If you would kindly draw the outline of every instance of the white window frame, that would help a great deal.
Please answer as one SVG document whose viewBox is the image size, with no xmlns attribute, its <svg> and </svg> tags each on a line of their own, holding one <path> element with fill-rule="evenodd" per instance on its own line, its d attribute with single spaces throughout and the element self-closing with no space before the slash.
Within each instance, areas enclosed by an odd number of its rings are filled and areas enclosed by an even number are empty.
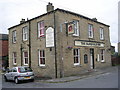
<svg viewBox="0 0 120 90">
<path fill-rule="evenodd" d="M 104 29 L 100 27 L 100 40 L 104 40 Z"/>
<path fill-rule="evenodd" d="M 73 36 L 79 36 L 79 21 L 74 21 L 74 32 Z"/>
<path fill-rule="evenodd" d="M 16 38 L 17 40 L 16 35 L 16 31 L 15 29 L 12 33 L 12 42 L 15 43 L 16 43 Z"/>
<path fill-rule="evenodd" d="M 39 58 L 38 61 L 39 59 L 39 66 L 45 66 L 45 64 L 41 64 L 41 58 L 45 60 L 45 50 L 39 50 L 38 49 L 39 53 L 38 51 L 39 56 L 38 54 Z M 40 56 L 40 51 L 41 53 L 42 51 L 42 56 Z M 43 51 L 44 51 L 44 57 L 43 55 Z M 45 62 L 45 61 L 44 60 L 44 62 Z"/>
<path fill-rule="evenodd" d="M 23 28 L 23 41 L 27 41 L 28 39 L 28 27 L 26 26 L 24 27 Z"/>
<path fill-rule="evenodd" d="M 93 32 L 93 25 L 92 24 L 88 24 L 88 32 L 89 38 L 93 38 L 94 34 L 93 36 L 94 33 Z"/>
<path fill-rule="evenodd" d="M 14 51 L 12 57 L 13 55 L 13 65 L 17 65 L 17 53 L 15 52 Z M 16 53 L 16 57 L 15 56 Z M 15 61 L 16 58 L 16 62 Z"/>
<path fill-rule="evenodd" d="M 45 30 L 44 21 L 40 21 L 40 23 L 39 21 L 37 25 L 38 27 L 38 37 L 44 37 L 45 35 Z M 43 30 L 43 34 L 39 33 Z M 44 24 L 43 25 L 43 26 L 40 25 Z"/>
<path fill-rule="evenodd" d="M 23 61 L 24 65 L 28 65 L 29 64 L 29 55 L 28 51 L 24 51 L 23 54 Z M 25 63 L 25 59 L 27 58 L 28 59 L 28 63 Z M 25 57 L 25 52 L 27 52 L 28 56 L 28 57 Z"/>
<path fill-rule="evenodd" d="M 74 62 L 74 66 L 80 65 L 80 49 L 73 49 L 73 56 L 74 56 L 74 59 L 75 59 L 75 57 L 78 57 L 78 63 L 76 63 Z M 74 55 L 74 50 L 78 50 L 78 55 Z M 75 60 L 74 61 L 75 61 Z"/>
<path fill-rule="evenodd" d="M 97 54 L 97 59 L 98 63 L 100 60 L 100 56 L 101 55 Z"/>
<path fill-rule="evenodd" d="M 101 62 L 105 62 L 105 50 L 103 49 L 101 49 Z M 102 58 L 103 56 L 103 60 Z"/>
</svg>

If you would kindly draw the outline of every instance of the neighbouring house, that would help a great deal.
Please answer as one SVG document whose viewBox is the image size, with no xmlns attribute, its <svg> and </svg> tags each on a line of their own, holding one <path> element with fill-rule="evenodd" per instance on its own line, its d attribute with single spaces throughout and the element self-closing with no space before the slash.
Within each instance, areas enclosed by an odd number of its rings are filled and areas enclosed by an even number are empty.
<svg viewBox="0 0 120 90">
<path fill-rule="evenodd" d="M 120 41 L 118 44 L 118 54 L 120 57 Z"/>
<path fill-rule="evenodd" d="M 60 9 L 58 8 L 54 10 L 54 6 L 50 2 L 47 6 L 47 13 L 43 14 L 39 16 L 26 21 L 25 19 L 22 19 L 18 25 L 13 26 L 8 29 L 9 31 L 9 67 L 22 66 L 27 66 L 31 67 L 34 71 L 36 76 L 45 77 L 58 78 L 66 76 L 77 75 L 85 72 L 92 69 L 103 68 L 111 66 L 111 52 L 110 50 L 111 46 L 109 32 L 109 25 L 100 22 L 95 18 L 92 19 L 82 15 L 66 10 Z"/>
<path fill-rule="evenodd" d="M 111 55 L 114 55 L 115 53 L 115 46 L 111 46 Z"/>
<path fill-rule="evenodd" d="M 4 69 L 8 67 L 8 34 L 0 34 L 0 47 L 1 45 L 0 50 L 0 62 L 1 66 L 0 64 L 1 68 L 0 66 L 1 70 L 3 66 Z"/>
</svg>

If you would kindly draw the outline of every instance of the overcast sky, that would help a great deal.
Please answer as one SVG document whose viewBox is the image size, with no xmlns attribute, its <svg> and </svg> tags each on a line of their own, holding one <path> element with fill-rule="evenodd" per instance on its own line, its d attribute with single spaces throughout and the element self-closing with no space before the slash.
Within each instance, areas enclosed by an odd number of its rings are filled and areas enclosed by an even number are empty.
<svg viewBox="0 0 120 90">
<path fill-rule="evenodd" d="M 46 6 L 48 3 L 49 2 L 53 3 L 53 4 L 55 8 L 59 8 L 67 10 L 84 15 L 85 16 L 92 18 L 96 17 L 98 20 L 99 21 L 108 25 L 110 25 L 110 36 L 111 44 L 115 46 L 116 46 L 116 51 L 117 51 L 118 33 L 118 3 L 120 0 L 0 0 L 0 33 L 8 33 L 8 31 L 7 29 L 12 26 L 19 24 L 20 20 L 23 18 L 27 19 L 28 18 L 30 19 L 43 14 L 46 13 Z"/>
</svg>

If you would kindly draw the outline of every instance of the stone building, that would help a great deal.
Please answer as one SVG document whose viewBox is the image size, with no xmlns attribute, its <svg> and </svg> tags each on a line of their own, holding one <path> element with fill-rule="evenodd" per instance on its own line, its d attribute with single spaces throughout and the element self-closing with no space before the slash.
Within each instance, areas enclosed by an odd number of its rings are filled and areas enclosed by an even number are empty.
<svg viewBox="0 0 120 90">
<path fill-rule="evenodd" d="M 118 44 L 118 55 L 120 55 L 120 41 Z"/>
<path fill-rule="evenodd" d="M 100 22 L 95 18 L 91 19 L 82 15 L 69 11 L 61 9 L 58 8 L 54 10 L 54 6 L 50 2 L 47 6 L 47 13 L 26 21 L 23 18 L 19 25 L 15 25 L 15 26 L 9 28 L 9 59 L 10 67 L 19 66 L 30 66 L 34 71 L 36 76 L 45 77 L 57 78 L 66 76 L 75 75 L 85 72 L 92 69 L 101 68 L 107 67 L 111 65 L 110 39 L 109 34 L 109 25 Z"/>
</svg>

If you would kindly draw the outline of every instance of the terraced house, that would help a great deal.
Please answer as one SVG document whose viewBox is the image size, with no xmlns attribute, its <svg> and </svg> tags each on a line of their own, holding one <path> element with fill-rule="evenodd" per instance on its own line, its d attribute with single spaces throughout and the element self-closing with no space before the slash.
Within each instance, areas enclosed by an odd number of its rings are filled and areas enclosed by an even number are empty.
<svg viewBox="0 0 120 90">
<path fill-rule="evenodd" d="M 111 43 L 110 45 L 109 29 L 109 25 L 100 22 L 95 18 L 92 19 L 76 13 L 58 8 L 54 10 L 54 6 L 50 2 L 47 6 L 47 13 L 26 21 L 23 18 L 20 24 L 9 28 L 9 61 L 10 67 L 19 66 L 30 66 L 34 71 L 36 76 L 45 77 L 58 78 L 66 76 L 75 75 L 77 75 L 92 69 L 103 68 L 107 67 L 111 65 L 111 53 L 110 49 Z"/>
</svg>

